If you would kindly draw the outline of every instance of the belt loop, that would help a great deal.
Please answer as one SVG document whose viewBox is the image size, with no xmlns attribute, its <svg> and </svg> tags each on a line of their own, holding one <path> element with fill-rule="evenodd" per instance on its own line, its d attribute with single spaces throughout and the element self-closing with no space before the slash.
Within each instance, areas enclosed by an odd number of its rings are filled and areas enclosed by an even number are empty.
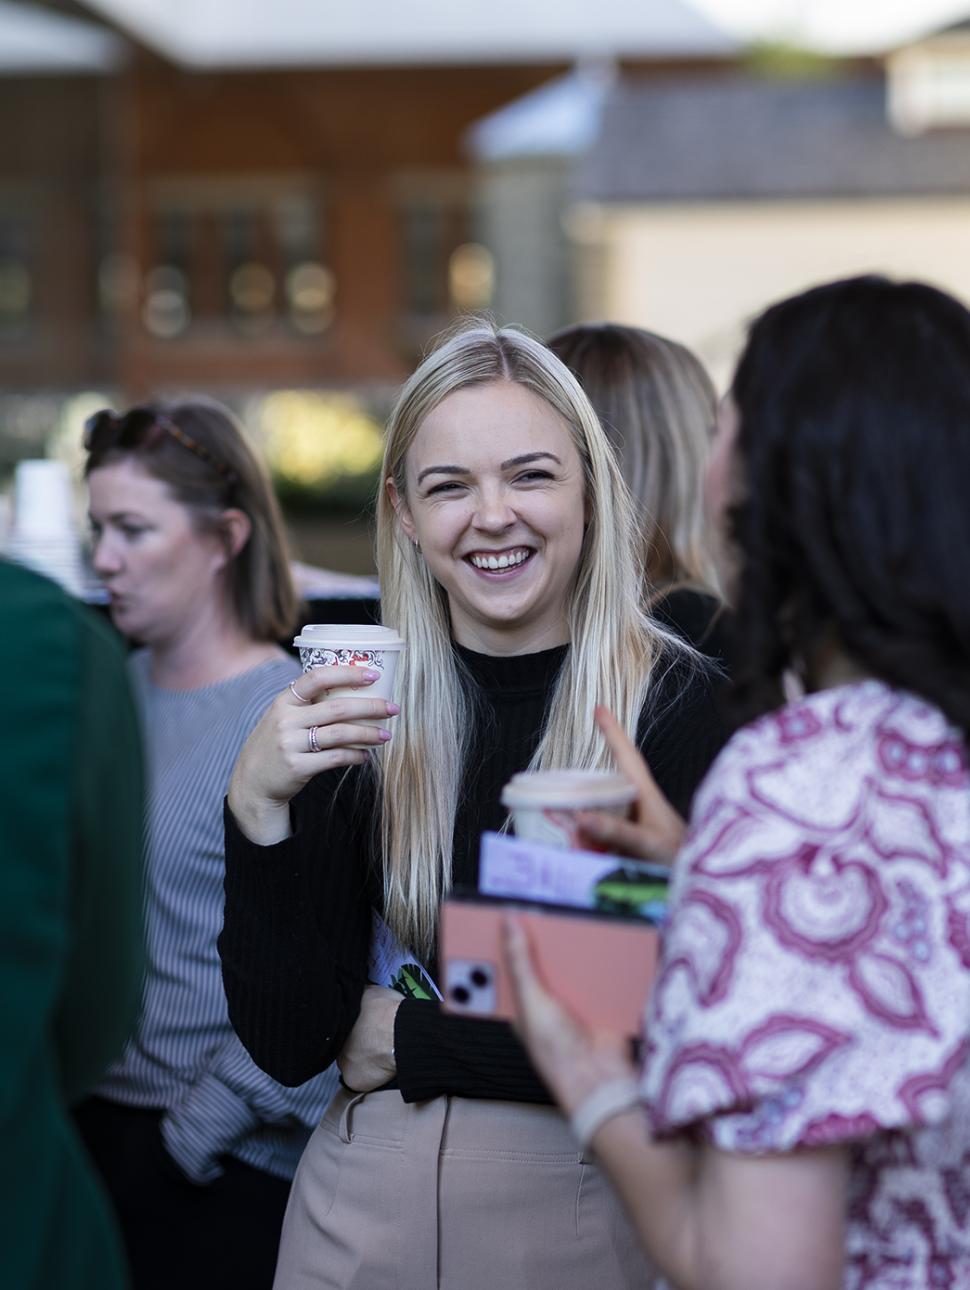
<svg viewBox="0 0 970 1290">
<path fill-rule="evenodd" d="M 352 1141 L 352 1111 L 363 1099 L 368 1094 L 364 1093 L 357 1093 L 349 1096 L 341 1112 L 338 1124 L 338 1132 L 341 1139 L 346 1145 Z"/>
</svg>

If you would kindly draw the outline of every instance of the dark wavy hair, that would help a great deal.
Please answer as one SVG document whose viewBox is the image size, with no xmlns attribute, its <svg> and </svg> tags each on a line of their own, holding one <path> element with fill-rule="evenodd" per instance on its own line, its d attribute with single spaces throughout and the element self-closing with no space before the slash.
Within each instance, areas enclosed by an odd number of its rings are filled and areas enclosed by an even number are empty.
<svg viewBox="0 0 970 1290">
<path fill-rule="evenodd" d="M 782 671 L 806 657 L 833 632 L 853 659 L 878 678 L 927 698 L 970 737 L 970 312 L 954 298 L 928 285 L 867 276 L 822 285 L 772 306 L 753 323 L 731 390 L 740 415 L 737 459 L 744 482 L 744 500 L 734 507 L 729 525 L 739 556 L 737 695 L 745 716 L 772 705 Z"/>
</svg>

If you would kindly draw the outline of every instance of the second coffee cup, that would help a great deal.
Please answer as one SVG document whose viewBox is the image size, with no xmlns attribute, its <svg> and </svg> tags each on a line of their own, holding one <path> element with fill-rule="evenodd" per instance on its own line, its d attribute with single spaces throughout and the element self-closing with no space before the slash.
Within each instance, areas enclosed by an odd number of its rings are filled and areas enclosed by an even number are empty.
<svg viewBox="0 0 970 1290">
<path fill-rule="evenodd" d="M 341 686 L 327 691 L 328 697 L 351 696 L 393 700 L 397 664 L 405 643 L 396 630 L 388 627 L 362 624 L 307 624 L 294 639 L 304 672 L 318 666 L 357 666 L 378 672 L 380 678 L 368 686 Z M 354 724 L 380 727 L 385 725 L 386 718 L 356 718 Z M 348 745 L 367 749 L 371 745 Z"/>
<path fill-rule="evenodd" d="M 636 796 L 636 789 L 625 777 L 610 771 L 566 769 L 522 772 L 513 776 L 502 791 L 501 802 L 510 810 L 515 836 L 532 841 L 574 849 L 580 847 L 578 815 L 581 811 L 593 810 L 626 817 Z"/>
</svg>

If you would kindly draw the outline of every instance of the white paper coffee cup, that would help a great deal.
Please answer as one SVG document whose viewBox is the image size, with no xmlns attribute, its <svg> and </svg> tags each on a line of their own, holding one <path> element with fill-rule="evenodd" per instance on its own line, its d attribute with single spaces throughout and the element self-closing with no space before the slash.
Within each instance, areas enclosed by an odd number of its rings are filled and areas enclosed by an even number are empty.
<svg viewBox="0 0 970 1290">
<path fill-rule="evenodd" d="M 328 690 L 328 696 L 376 697 L 391 701 L 394 696 L 394 685 L 398 662 L 405 643 L 396 630 L 383 626 L 359 624 L 307 624 L 293 642 L 298 649 L 304 673 L 317 666 L 357 666 L 378 672 L 379 679 L 364 687 L 343 686 Z M 354 724 L 383 727 L 387 718 L 356 718 Z M 348 745 L 352 747 L 368 748 L 372 745 Z"/>
<path fill-rule="evenodd" d="M 625 818 L 636 796 L 636 788 L 623 776 L 610 771 L 567 769 L 517 773 L 503 788 L 500 802 L 510 810 L 515 835 L 529 841 L 575 849 L 580 847 L 578 813 L 592 809 Z"/>
</svg>

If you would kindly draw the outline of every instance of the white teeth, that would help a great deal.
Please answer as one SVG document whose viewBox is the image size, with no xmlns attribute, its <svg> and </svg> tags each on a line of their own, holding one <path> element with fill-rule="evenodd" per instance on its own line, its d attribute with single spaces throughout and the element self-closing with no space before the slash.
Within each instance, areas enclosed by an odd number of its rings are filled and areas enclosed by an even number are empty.
<svg viewBox="0 0 970 1290">
<path fill-rule="evenodd" d="M 516 567 L 525 561 L 531 553 L 528 549 L 518 549 L 511 552 L 498 555 L 473 555 L 469 557 L 472 564 L 478 569 L 498 570 Z"/>
</svg>

